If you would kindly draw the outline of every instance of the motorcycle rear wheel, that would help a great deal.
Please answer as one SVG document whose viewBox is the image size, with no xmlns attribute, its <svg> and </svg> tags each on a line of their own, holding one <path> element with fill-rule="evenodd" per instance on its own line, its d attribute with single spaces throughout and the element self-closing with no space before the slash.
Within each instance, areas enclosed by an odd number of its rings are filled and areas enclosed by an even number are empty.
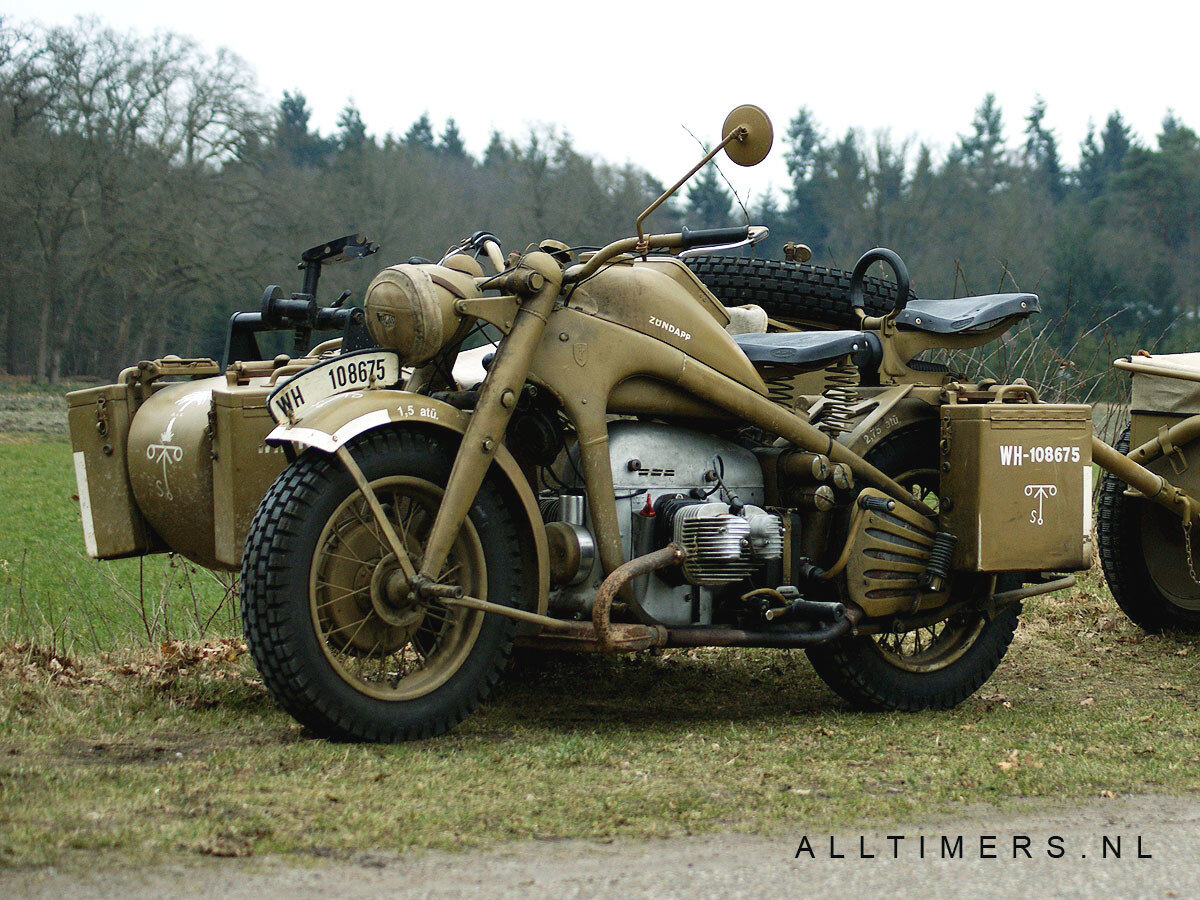
<svg viewBox="0 0 1200 900">
<path fill-rule="evenodd" d="M 770 317 L 795 327 L 825 329 L 857 329 L 860 321 L 849 303 L 850 272 L 816 265 L 773 260 L 716 255 L 706 255 L 685 259 L 686 264 L 722 303 L 729 306 L 752 304 L 760 305 Z M 869 276 L 864 283 L 865 308 L 868 315 L 881 315 L 892 308 L 896 292 L 895 282 Z M 910 291 L 910 300 L 916 295 Z"/>
<path fill-rule="evenodd" d="M 242 570 L 241 602 L 244 632 L 254 660 L 268 690 L 285 710 L 319 736 L 341 740 L 390 742 L 435 736 L 452 728 L 484 700 L 506 667 L 516 627 L 512 619 L 430 601 L 410 600 L 387 585 L 399 566 L 350 475 L 336 458 L 309 451 L 286 469 L 261 502 L 250 530 Z M 442 435 L 417 431 L 381 431 L 362 436 L 349 447 L 415 564 L 419 564 L 421 549 L 439 505 L 456 447 Z M 468 595 L 521 606 L 534 590 L 511 503 L 493 483 L 484 482 L 438 580 L 461 586 Z"/>
<path fill-rule="evenodd" d="M 990 678 L 1007 652 L 1018 624 L 1020 605 L 1013 603 L 989 618 L 983 611 L 965 611 L 944 621 L 908 631 L 853 636 L 806 651 L 818 675 L 840 696 L 858 709 L 913 711 L 954 708 Z M 917 499 L 936 508 L 938 484 L 936 426 L 925 423 L 903 427 L 882 440 L 865 457 L 904 486 L 909 487 Z M 958 577 L 951 593 L 979 591 L 989 580 Z"/>
<path fill-rule="evenodd" d="M 1101 565 L 1110 590 L 1119 606 L 1133 622 L 1150 632 L 1172 629 L 1190 632 L 1200 631 L 1200 586 L 1188 567 L 1181 520 L 1172 513 L 1145 499 L 1125 495 L 1126 484 L 1110 472 L 1102 478 L 1098 507 L 1097 536 Z M 1115 448 L 1123 454 L 1129 451 L 1130 430 L 1127 426 Z M 1192 555 L 1200 561 L 1200 527 L 1193 527 Z"/>
</svg>

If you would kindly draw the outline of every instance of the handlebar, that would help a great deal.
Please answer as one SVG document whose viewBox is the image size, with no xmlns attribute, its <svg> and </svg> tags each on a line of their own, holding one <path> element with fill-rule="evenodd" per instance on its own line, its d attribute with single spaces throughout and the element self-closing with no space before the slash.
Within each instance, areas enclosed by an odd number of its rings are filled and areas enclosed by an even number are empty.
<svg viewBox="0 0 1200 900">
<path fill-rule="evenodd" d="M 898 312 L 904 309 L 908 301 L 910 290 L 910 278 L 905 264 L 898 254 L 888 248 L 875 248 L 864 253 L 859 259 L 852 272 L 850 290 L 850 303 L 853 308 L 860 311 L 865 309 L 864 282 L 866 272 L 875 261 L 885 262 L 892 270 L 896 279 L 897 289 L 896 298 L 893 304 L 892 313 Z"/>
<path fill-rule="evenodd" d="M 760 226 L 739 226 L 725 228 L 692 230 L 685 228 L 679 233 L 646 235 L 642 242 L 636 237 L 624 238 L 609 244 L 594 253 L 586 263 L 573 265 L 564 272 L 563 284 L 567 284 L 584 280 L 592 275 L 603 265 L 614 257 L 627 252 L 661 249 L 685 250 L 699 246 L 730 245 L 748 242 L 756 243 L 768 234 L 768 229 Z"/>
<path fill-rule="evenodd" d="M 750 235 L 750 226 L 738 226 L 721 228 L 692 230 L 686 227 L 682 228 L 680 248 L 689 249 L 696 247 L 738 243 L 747 240 Z"/>
</svg>

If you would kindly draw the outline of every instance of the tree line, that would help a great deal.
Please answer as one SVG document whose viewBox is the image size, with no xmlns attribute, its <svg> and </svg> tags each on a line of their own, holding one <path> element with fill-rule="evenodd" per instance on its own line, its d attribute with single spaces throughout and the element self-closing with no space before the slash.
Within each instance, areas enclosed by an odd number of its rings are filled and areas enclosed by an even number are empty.
<svg viewBox="0 0 1200 900">
<path fill-rule="evenodd" d="M 575 150 L 568 134 L 540 127 L 517 139 L 496 132 L 478 157 L 467 150 L 454 119 L 437 126 L 424 114 L 403 134 L 372 135 L 353 103 L 347 103 L 332 134 L 318 132 L 304 95 L 287 92 L 273 107 L 261 96 L 251 67 L 228 52 L 206 53 L 182 36 L 121 34 L 92 19 L 48 29 L 0 21 L 0 372 L 42 380 L 111 375 L 128 363 L 165 354 L 218 355 L 230 312 L 253 307 L 267 282 L 299 288 L 294 263 L 301 249 L 337 235 L 360 231 L 384 246 L 383 265 L 417 255 L 435 258 L 477 228 L 493 231 L 513 250 L 548 236 L 580 245 L 622 236 L 663 186 L 636 165 L 611 165 Z M 786 239 L 809 243 L 818 262 L 847 268 L 869 246 L 890 246 L 906 258 L 921 296 L 950 296 L 1018 289 L 1036 291 L 1058 320 L 1064 347 L 1098 322 L 1137 339 L 1169 330 L 1169 342 L 1185 345 L 1196 324 L 1195 268 L 1200 264 L 1200 138 L 1172 115 L 1152 144 L 1142 144 L 1116 111 L 1084 140 L 1077 168 L 1064 165 L 1040 100 L 1025 118 L 1014 147 L 994 98 L 988 95 L 950 153 L 937 160 L 928 146 L 886 134 L 826 136 L 809 110 L 798 110 L 781 137 L 790 179 L 786 195 L 756 198 L 743 209 L 716 168 L 707 168 L 678 200 L 656 215 L 656 227 L 715 227 L 748 219 L 772 227 L 772 242 L 757 251 L 777 258 Z M 360 296 L 377 265 L 331 267 L 321 289 L 328 300 L 347 287 Z"/>
</svg>

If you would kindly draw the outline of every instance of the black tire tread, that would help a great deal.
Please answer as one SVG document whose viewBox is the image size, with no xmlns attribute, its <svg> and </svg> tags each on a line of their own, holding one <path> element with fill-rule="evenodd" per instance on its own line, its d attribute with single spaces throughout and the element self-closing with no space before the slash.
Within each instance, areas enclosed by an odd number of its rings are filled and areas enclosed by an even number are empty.
<svg viewBox="0 0 1200 900">
<path fill-rule="evenodd" d="M 1148 632 L 1160 632 L 1166 628 L 1193 632 L 1200 631 L 1200 612 L 1180 608 L 1163 595 L 1155 584 L 1144 562 L 1136 504 L 1145 502 L 1124 495 L 1126 483 L 1112 473 L 1105 473 L 1102 479 L 1097 507 L 1097 541 L 1101 567 L 1110 591 L 1121 610 L 1136 624 Z M 1123 454 L 1127 453 L 1130 446 L 1130 427 L 1126 426 L 1114 449 Z"/>
<path fill-rule="evenodd" d="M 272 559 L 278 559 L 290 542 L 297 540 L 305 524 L 305 515 L 321 492 L 331 486 L 332 461 L 327 457 L 311 452 L 303 455 L 275 481 L 259 506 L 249 530 L 241 574 L 241 613 L 244 633 L 251 655 L 270 694 L 291 716 L 318 735 L 338 740 L 392 742 L 432 737 L 450 730 L 485 700 L 505 670 L 516 630 L 515 621 L 503 619 L 505 631 L 498 652 L 468 697 L 421 723 L 404 725 L 362 720 L 331 702 L 330 694 L 315 684 L 288 628 L 280 591 L 281 566 Z M 367 433 L 350 445 L 355 455 L 373 452 L 400 454 L 406 451 L 446 454 L 433 437 L 419 430 L 383 430 Z M 516 546 L 508 553 L 517 584 L 527 577 L 523 555 Z M 485 481 L 481 492 L 493 491 L 496 508 L 509 512 L 495 486 Z M 510 512 L 498 531 L 513 536 L 518 531 Z"/>
<path fill-rule="evenodd" d="M 716 255 L 686 258 L 685 263 L 722 303 L 730 306 L 753 304 L 761 306 L 771 317 L 782 321 L 820 324 L 829 328 L 858 328 L 858 318 L 849 303 L 851 272 L 839 269 L 802 263 Z M 870 315 L 882 315 L 893 307 L 897 289 L 894 282 L 868 276 L 864 282 L 865 310 Z M 910 300 L 917 296 L 910 289 Z"/>
<path fill-rule="evenodd" d="M 1020 605 L 1014 604 L 1000 610 L 984 627 L 983 632 L 965 654 L 944 669 L 919 675 L 894 668 L 869 645 L 873 638 L 865 636 L 848 637 L 807 651 L 811 663 L 824 682 L 851 705 L 861 710 L 915 712 L 924 710 L 953 708 L 969 697 L 990 678 L 1006 654 L 1019 623 Z M 936 452 L 936 432 L 928 422 L 904 426 L 881 440 L 867 455 L 867 459 L 887 472 L 897 473 L 907 467 L 896 467 L 894 459 L 915 441 L 925 449 L 921 452 Z"/>
</svg>

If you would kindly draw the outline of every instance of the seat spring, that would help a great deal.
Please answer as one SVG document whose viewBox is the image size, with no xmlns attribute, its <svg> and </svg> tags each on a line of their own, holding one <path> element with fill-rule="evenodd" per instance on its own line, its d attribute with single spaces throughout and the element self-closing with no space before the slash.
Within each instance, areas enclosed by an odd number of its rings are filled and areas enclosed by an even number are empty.
<svg viewBox="0 0 1200 900">
<path fill-rule="evenodd" d="M 853 407 L 859 400 L 857 389 L 860 383 L 859 371 L 848 355 L 825 369 L 825 388 L 822 395 L 826 402 L 819 427 L 826 434 L 835 439 L 841 434 L 850 431 L 852 427 Z"/>
<path fill-rule="evenodd" d="M 760 368 L 760 373 L 768 390 L 767 398 L 789 410 L 795 409 L 795 381 L 796 371 L 792 367 L 784 366 L 772 366 L 768 368 Z"/>
</svg>

